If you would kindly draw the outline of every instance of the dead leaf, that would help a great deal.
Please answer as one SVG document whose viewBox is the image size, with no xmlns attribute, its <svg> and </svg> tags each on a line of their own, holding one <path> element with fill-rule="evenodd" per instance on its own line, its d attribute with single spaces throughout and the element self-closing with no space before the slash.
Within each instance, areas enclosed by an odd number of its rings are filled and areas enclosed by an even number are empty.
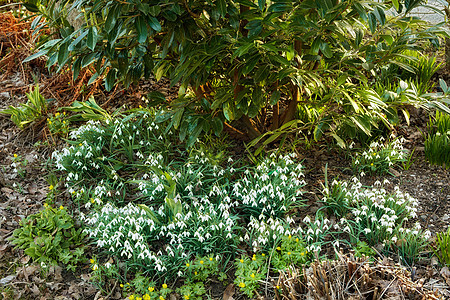
<svg viewBox="0 0 450 300">
<path fill-rule="evenodd" d="M 394 176 L 397 177 L 401 176 L 401 173 L 400 173 L 396 170 L 392 168 L 389 168 L 389 172 Z"/>
<path fill-rule="evenodd" d="M 448 285 L 450 285 L 450 271 L 448 267 L 443 267 L 441 270 L 440 274 L 445 280 Z"/>
<path fill-rule="evenodd" d="M 24 256 L 20 259 L 20 263 L 24 265 L 28 263 L 30 261 L 30 257 L 28 256 Z"/>
<path fill-rule="evenodd" d="M 170 300 L 178 300 L 178 297 L 174 294 L 170 294 L 169 297 Z"/>
<path fill-rule="evenodd" d="M 235 293 L 235 287 L 233 283 L 232 283 L 228 285 L 224 292 L 223 296 L 223 300 L 233 300 L 233 296 Z"/>
<path fill-rule="evenodd" d="M 31 289 L 32 293 L 36 296 L 41 295 L 41 293 L 39 289 L 36 284 L 33 284 Z"/>
<path fill-rule="evenodd" d="M 14 279 L 15 279 L 16 276 L 14 275 L 10 275 L 5 277 L 1 279 L 0 280 L 0 285 L 4 285 L 9 283 Z"/>
<path fill-rule="evenodd" d="M 30 265 L 25 267 L 24 267 L 18 270 L 17 276 L 20 278 L 24 278 L 26 282 L 27 281 L 29 280 L 29 276 L 34 275 L 39 268 L 39 266 L 35 265 Z"/>
<path fill-rule="evenodd" d="M 0 258 L 1 258 L 3 257 L 5 253 L 7 248 L 8 248 L 8 244 L 4 244 L 0 246 Z"/>
<path fill-rule="evenodd" d="M 36 194 L 38 188 L 36 183 L 34 181 L 28 188 L 28 193 L 32 195 Z"/>
</svg>

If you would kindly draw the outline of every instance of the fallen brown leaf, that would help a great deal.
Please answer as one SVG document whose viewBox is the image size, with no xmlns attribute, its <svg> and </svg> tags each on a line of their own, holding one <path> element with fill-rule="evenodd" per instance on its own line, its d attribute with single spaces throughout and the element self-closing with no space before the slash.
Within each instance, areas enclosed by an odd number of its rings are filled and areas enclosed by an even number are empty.
<svg viewBox="0 0 450 300">
<path fill-rule="evenodd" d="M 223 300 L 233 300 L 233 296 L 235 293 L 235 287 L 233 283 L 232 283 L 228 285 L 224 292 L 223 296 Z"/>
</svg>

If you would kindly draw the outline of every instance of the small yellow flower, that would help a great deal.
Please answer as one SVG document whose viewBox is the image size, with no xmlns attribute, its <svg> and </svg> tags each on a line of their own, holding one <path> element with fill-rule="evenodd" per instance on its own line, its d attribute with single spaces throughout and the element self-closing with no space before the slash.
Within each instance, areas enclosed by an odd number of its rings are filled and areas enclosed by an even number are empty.
<svg viewBox="0 0 450 300">
<path fill-rule="evenodd" d="M 291 239 L 293 237 L 290 235 L 289 234 L 288 239 Z"/>
<path fill-rule="evenodd" d="M 246 286 L 244 282 L 240 282 L 239 285 L 239 287 L 244 288 Z"/>
<path fill-rule="evenodd" d="M 256 255 L 254 254 L 252 258 L 253 261 L 256 261 Z"/>
<path fill-rule="evenodd" d="M 64 119 L 63 124 L 66 124 L 66 121 Z"/>
<path fill-rule="evenodd" d="M 189 300 L 190 296 L 189 298 L 189 295 L 184 295 L 184 299 Z"/>
<path fill-rule="evenodd" d="M 264 257 L 265 257 L 265 253 L 260 254 Z"/>
<path fill-rule="evenodd" d="M 186 263 L 186 267 L 189 267 L 191 265 L 188 263 Z"/>
<path fill-rule="evenodd" d="M 46 203 L 44 203 L 44 207 L 47 207 L 50 206 Z"/>
<path fill-rule="evenodd" d="M 54 186 L 52 185 L 50 185 L 49 188 L 49 190 L 53 190 Z"/>
<path fill-rule="evenodd" d="M 296 238 L 296 242 L 299 242 L 299 240 L 300 239 Z"/>
<path fill-rule="evenodd" d="M 211 261 L 213 261 L 213 258 L 211 257 L 208 259 Z"/>
<path fill-rule="evenodd" d="M 79 146 L 82 146 L 82 143 L 79 143 Z"/>
<path fill-rule="evenodd" d="M 200 264 L 204 264 L 204 261 L 202 260 L 201 259 Z"/>
<path fill-rule="evenodd" d="M 125 286 L 122 284 L 120 284 L 120 287 L 123 288 Z M 90 260 L 92 261 L 92 259 Z M 91 263 L 92 263 L 93 262 L 91 262 Z"/>
<path fill-rule="evenodd" d="M 61 211 L 62 209 L 63 211 L 64 207 L 62 205 L 59 207 Z"/>
<path fill-rule="evenodd" d="M 16 158 L 19 156 L 16 154 L 13 155 L 15 159 Z"/>
<path fill-rule="evenodd" d="M 301 252 L 300 255 L 303 256 L 304 256 L 304 252 Z"/>
<path fill-rule="evenodd" d="M 276 285 L 276 289 L 280 289 L 280 286 L 278 285 Z"/>
<path fill-rule="evenodd" d="M 164 283 L 162 286 L 163 289 L 167 289 L 168 285 L 167 287 L 167 284 Z"/>
<path fill-rule="evenodd" d="M 198 275 L 198 272 L 196 271 L 193 273 L 196 275 Z"/>
<path fill-rule="evenodd" d="M 142 300 L 142 298 L 140 297 L 136 297 L 136 300 Z"/>
<path fill-rule="evenodd" d="M 281 251 L 281 247 L 279 247 L 275 248 L 279 251 Z"/>
<path fill-rule="evenodd" d="M 154 291 L 154 287 L 148 287 L 149 292 L 153 292 Z"/>
<path fill-rule="evenodd" d="M 255 278 L 255 274 L 253 273 L 249 276 L 251 276 L 251 278 Z"/>
<path fill-rule="evenodd" d="M 149 295 L 148 294 L 144 294 L 146 295 L 143 295 L 142 299 L 143 297 L 143 300 L 150 300 L 151 299 Z"/>
<path fill-rule="evenodd" d="M 242 259 L 240 259 L 240 263 L 244 263 L 244 260 Z"/>
<path fill-rule="evenodd" d="M 159 296 L 159 300 L 165 300 L 163 296 Z"/>
<path fill-rule="evenodd" d="M 66 115 L 66 112 L 63 112 L 63 115 Z"/>
<path fill-rule="evenodd" d="M 94 264 L 95 260 L 94 259 L 90 259 L 90 263 L 93 264 Z M 123 286 L 123 285 L 122 284 L 122 286 Z"/>
<path fill-rule="evenodd" d="M 50 125 L 53 123 L 49 120 L 48 123 Z"/>
<path fill-rule="evenodd" d="M 371 167 L 372 166 L 375 164 L 371 163 Z"/>
<path fill-rule="evenodd" d="M 288 255 L 291 255 L 291 252 L 287 252 Z"/>
<path fill-rule="evenodd" d="M 55 116 L 57 117 L 61 114 L 58 112 L 54 114 L 56 115 Z"/>
<path fill-rule="evenodd" d="M 96 201 L 92 198 L 90 199 L 92 204 L 93 203 Z"/>
<path fill-rule="evenodd" d="M 130 295 L 129 298 L 129 300 L 134 300 L 135 298 L 135 296 L 134 295 Z"/>
</svg>

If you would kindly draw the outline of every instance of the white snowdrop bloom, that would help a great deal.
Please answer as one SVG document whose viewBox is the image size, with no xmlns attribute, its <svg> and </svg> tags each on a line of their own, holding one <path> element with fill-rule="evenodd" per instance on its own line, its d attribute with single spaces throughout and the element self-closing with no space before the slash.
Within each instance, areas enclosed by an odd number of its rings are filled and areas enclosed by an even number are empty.
<svg viewBox="0 0 450 300">
<path fill-rule="evenodd" d="M 311 223 L 311 221 L 309 217 L 310 216 L 306 216 L 303 220 L 304 223 Z"/>
</svg>

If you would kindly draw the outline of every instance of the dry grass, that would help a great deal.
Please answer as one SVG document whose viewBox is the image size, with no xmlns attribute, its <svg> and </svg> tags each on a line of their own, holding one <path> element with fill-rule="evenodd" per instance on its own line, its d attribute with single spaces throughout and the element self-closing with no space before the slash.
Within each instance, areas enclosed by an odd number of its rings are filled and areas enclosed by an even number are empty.
<svg viewBox="0 0 450 300">
<path fill-rule="evenodd" d="M 425 299 L 430 300 L 445 299 L 437 290 L 433 290 L 424 284 L 424 280 L 415 280 L 405 268 L 387 259 L 380 261 L 371 262 L 368 258 L 355 258 L 352 254 L 346 255 L 338 252 L 336 260 L 315 262 L 307 269 L 281 272 L 277 284 L 276 300 L 287 299 L 291 300 L 298 299 L 331 300 L 381 299 Z"/>
</svg>

